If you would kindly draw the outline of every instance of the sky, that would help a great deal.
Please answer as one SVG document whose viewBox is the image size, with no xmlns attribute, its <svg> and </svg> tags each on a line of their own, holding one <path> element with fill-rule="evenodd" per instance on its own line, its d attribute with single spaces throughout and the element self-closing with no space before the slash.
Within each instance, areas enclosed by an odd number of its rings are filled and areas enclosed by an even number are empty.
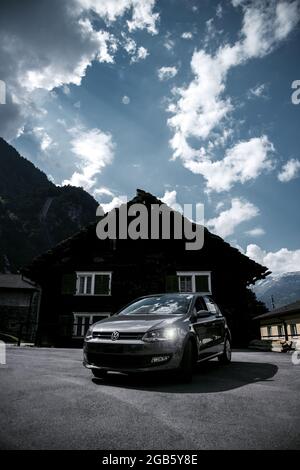
<svg viewBox="0 0 300 470">
<path fill-rule="evenodd" d="M 300 99 L 292 100 L 293 82 L 300 79 L 300 0 L 283 1 L 139 0 L 18 0 L 2 0 L 0 7 L 0 78 L 6 87 L 6 104 L 0 104 L 0 134 L 46 174 L 57 185 L 70 184 L 84 187 L 107 210 L 119 204 L 124 196 L 132 198 L 137 187 L 151 192 L 169 204 L 204 204 L 206 226 L 275 273 L 300 270 L 300 184 L 300 156 L 299 143 Z"/>
</svg>

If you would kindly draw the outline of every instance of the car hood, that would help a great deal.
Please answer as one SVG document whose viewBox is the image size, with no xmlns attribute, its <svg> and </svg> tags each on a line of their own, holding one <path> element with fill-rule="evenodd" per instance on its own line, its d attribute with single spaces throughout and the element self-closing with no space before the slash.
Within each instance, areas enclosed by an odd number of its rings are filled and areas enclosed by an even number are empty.
<svg viewBox="0 0 300 470">
<path fill-rule="evenodd" d="M 110 332 L 114 331 L 125 332 L 131 332 L 142 333 L 146 332 L 150 329 L 157 328 L 164 328 L 173 325 L 184 318 L 186 315 L 154 315 L 146 314 L 144 315 L 116 315 L 103 320 L 93 325 L 93 331 L 104 332 Z"/>
</svg>

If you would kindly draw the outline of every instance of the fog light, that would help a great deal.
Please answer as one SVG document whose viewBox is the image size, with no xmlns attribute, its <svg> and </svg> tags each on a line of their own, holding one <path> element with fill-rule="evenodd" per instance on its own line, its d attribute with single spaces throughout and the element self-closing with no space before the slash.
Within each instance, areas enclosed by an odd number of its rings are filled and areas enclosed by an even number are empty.
<svg viewBox="0 0 300 470">
<path fill-rule="evenodd" d="M 156 357 L 152 357 L 151 362 L 152 363 L 158 363 L 163 362 L 169 359 L 169 356 L 154 356 Z"/>
</svg>

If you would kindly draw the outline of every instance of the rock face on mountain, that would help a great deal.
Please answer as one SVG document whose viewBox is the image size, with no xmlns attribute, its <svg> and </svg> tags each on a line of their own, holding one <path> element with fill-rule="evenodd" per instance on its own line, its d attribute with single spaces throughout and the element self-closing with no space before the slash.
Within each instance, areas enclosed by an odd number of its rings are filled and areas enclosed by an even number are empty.
<svg viewBox="0 0 300 470">
<path fill-rule="evenodd" d="M 69 186 L 59 187 L 50 182 L 45 174 L 34 166 L 31 162 L 24 158 L 11 146 L 7 142 L 0 138 L 0 272 L 15 272 L 22 266 L 28 263 L 37 255 L 49 249 L 62 240 L 72 235 L 83 227 L 96 220 L 96 209 L 98 204 L 94 198 L 81 188 Z"/>
<path fill-rule="evenodd" d="M 258 300 L 264 302 L 269 309 L 278 308 L 296 301 L 300 299 L 300 271 L 297 271 L 269 276 L 268 278 L 257 282 L 253 288 Z"/>
</svg>

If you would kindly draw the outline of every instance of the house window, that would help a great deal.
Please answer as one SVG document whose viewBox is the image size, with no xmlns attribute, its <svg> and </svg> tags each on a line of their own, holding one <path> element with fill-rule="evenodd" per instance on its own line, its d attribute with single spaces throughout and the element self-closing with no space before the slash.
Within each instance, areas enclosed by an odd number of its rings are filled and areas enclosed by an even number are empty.
<svg viewBox="0 0 300 470">
<path fill-rule="evenodd" d="M 291 336 L 296 336 L 298 335 L 297 330 L 297 325 L 295 324 L 290 324 L 290 328 Z"/>
<path fill-rule="evenodd" d="M 211 272 L 177 272 L 179 292 L 198 292 L 204 294 L 211 294 Z"/>
<path fill-rule="evenodd" d="M 92 275 L 78 275 L 78 291 L 77 293 L 82 295 L 84 294 L 88 295 L 92 293 L 92 279 L 93 279 Z"/>
<path fill-rule="evenodd" d="M 80 338 L 84 337 L 89 327 L 94 323 L 110 316 L 110 312 L 92 313 L 89 312 L 85 313 L 74 313 L 73 328 L 73 337 L 77 337 Z"/>
<path fill-rule="evenodd" d="M 278 336 L 282 337 L 283 335 L 284 337 L 284 330 L 283 325 L 279 325 L 277 326 Z"/>
<path fill-rule="evenodd" d="M 267 336 L 270 337 L 272 336 L 272 326 L 267 326 Z"/>
<path fill-rule="evenodd" d="M 179 276 L 179 291 L 182 292 L 193 292 L 192 277 L 193 276 Z"/>
<path fill-rule="evenodd" d="M 112 272 L 77 272 L 76 293 L 78 295 L 111 295 L 111 282 Z"/>
</svg>

